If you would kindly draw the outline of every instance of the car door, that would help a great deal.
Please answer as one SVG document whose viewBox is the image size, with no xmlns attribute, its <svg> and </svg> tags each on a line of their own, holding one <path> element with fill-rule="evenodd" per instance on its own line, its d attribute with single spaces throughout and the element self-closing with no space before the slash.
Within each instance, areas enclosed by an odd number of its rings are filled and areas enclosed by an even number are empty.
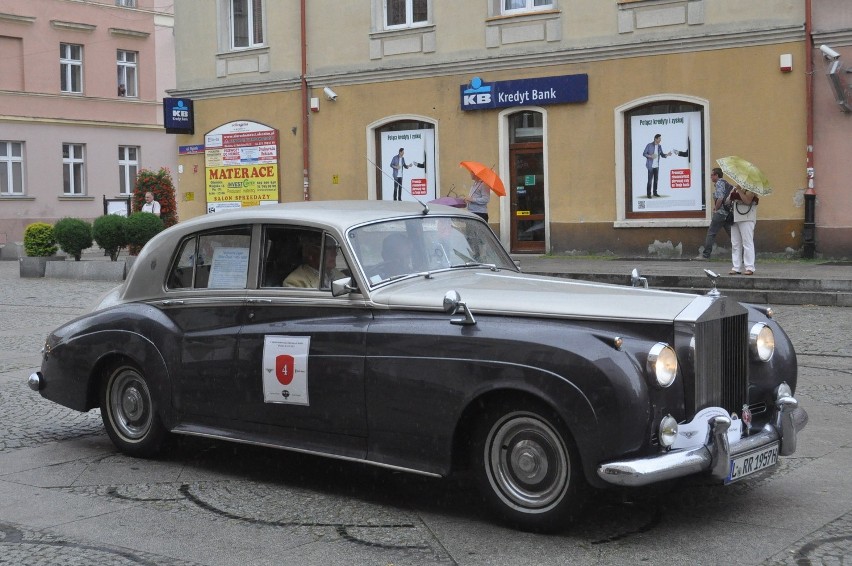
<svg viewBox="0 0 852 566">
<path fill-rule="evenodd" d="M 177 343 L 170 346 L 176 360 L 170 360 L 170 366 L 178 368 L 172 382 L 173 406 L 179 413 L 181 420 L 199 423 L 216 424 L 237 417 L 232 401 L 232 383 L 239 331 L 245 320 L 245 303 L 248 280 L 251 237 L 251 225 L 240 225 L 194 234 L 186 238 L 180 243 L 166 282 L 166 297 L 158 306 L 176 328 Z"/>
<path fill-rule="evenodd" d="M 274 443 L 361 459 L 365 456 L 366 418 L 364 396 L 364 364 L 366 333 L 372 315 L 359 295 L 332 296 L 328 283 L 319 283 L 316 288 L 281 286 L 287 270 L 297 269 L 293 247 L 298 247 L 307 240 L 303 229 L 269 226 L 264 231 L 263 259 L 258 288 L 248 291 L 245 324 L 241 330 L 238 347 L 238 368 L 233 398 L 240 420 L 252 433 L 275 435 Z M 322 246 L 323 262 L 339 249 L 336 239 L 325 233 Z M 339 252 L 336 264 L 321 268 L 321 273 L 347 270 L 345 257 Z M 282 272 L 270 278 L 266 272 L 274 268 L 281 269 L 286 264 Z M 273 252 L 292 260 L 283 262 L 270 256 Z"/>
</svg>

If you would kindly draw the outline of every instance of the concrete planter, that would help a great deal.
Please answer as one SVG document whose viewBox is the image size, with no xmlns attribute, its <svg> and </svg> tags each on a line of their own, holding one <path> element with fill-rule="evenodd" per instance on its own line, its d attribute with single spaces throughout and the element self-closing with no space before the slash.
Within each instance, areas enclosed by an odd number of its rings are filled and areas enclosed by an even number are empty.
<svg viewBox="0 0 852 566">
<path fill-rule="evenodd" d="M 19 272 L 21 278 L 35 278 L 44 277 L 48 263 L 61 262 L 65 262 L 65 256 L 36 257 L 24 256 L 19 258 L 18 257 L 20 271 Z"/>
<path fill-rule="evenodd" d="M 126 273 L 126 266 L 124 261 L 87 261 L 67 261 L 59 263 L 49 263 L 46 267 L 44 277 L 85 280 L 114 281 L 119 282 L 123 281 Z"/>
</svg>

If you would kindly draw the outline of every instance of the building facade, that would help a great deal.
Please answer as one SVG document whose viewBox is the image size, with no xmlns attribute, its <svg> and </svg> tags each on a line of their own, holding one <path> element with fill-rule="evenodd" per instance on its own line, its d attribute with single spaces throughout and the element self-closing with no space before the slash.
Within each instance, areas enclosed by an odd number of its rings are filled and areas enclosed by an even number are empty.
<svg viewBox="0 0 852 566">
<path fill-rule="evenodd" d="M 181 219 L 230 207 L 308 199 L 393 199 L 392 158 L 404 149 L 403 200 L 466 195 L 472 181 L 459 162 L 472 159 L 493 168 L 504 182 L 506 197 L 493 196 L 489 205 L 490 222 L 506 247 L 515 253 L 560 253 L 575 250 L 645 256 L 656 242 L 670 242 L 691 258 L 701 245 L 709 222 L 710 172 L 717 158 L 737 154 L 757 164 L 773 182 L 775 193 L 761 200 L 755 240 L 760 253 L 801 249 L 808 177 L 806 60 L 813 52 L 805 32 L 806 8 L 800 0 L 770 0 L 746 3 L 731 0 L 487 0 L 447 3 L 424 0 L 332 1 L 207 0 L 176 4 L 177 89 L 170 94 L 192 103 L 194 134 L 179 134 L 179 207 Z M 642 153 L 659 133 L 665 156 L 650 164 Z"/>
<path fill-rule="evenodd" d="M 177 147 L 175 138 L 164 131 L 162 100 L 166 91 L 175 87 L 174 45 L 172 1 L 161 0 L 27 0 L 0 0 L 0 242 L 4 258 L 20 256 L 24 228 L 36 221 L 52 223 L 65 216 L 91 220 L 105 213 L 125 210 L 139 170 L 177 167 Z"/>
</svg>

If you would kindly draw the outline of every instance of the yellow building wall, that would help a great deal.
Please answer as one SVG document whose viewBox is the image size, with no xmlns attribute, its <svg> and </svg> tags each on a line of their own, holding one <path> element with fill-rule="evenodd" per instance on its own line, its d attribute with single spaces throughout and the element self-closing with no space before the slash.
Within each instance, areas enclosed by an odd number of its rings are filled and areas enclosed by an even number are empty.
<svg viewBox="0 0 852 566">
<path fill-rule="evenodd" d="M 486 82 L 583 73 L 589 75 L 589 102 L 543 106 L 547 116 L 549 220 L 559 241 L 580 230 L 624 232 L 615 238 L 630 240 L 633 228 L 613 228 L 617 207 L 615 155 L 625 148 L 616 146 L 614 109 L 635 100 L 664 93 L 707 99 L 705 142 L 708 148 L 705 178 L 717 157 L 736 154 L 757 163 L 775 185 L 775 194 L 760 201 L 761 230 L 774 233 L 779 245 L 799 247 L 796 227 L 802 222 L 801 191 L 805 188 L 806 102 L 802 43 L 789 43 L 726 50 L 642 57 L 567 65 L 557 65 L 481 74 Z M 368 190 L 368 176 L 375 175 L 368 143 L 368 125 L 397 117 L 435 122 L 436 130 L 438 189 L 443 196 L 454 185 L 459 192 L 470 183 L 469 174 L 458 166 L 460 160 L 473 160 L 498 165 L 499 110 L 461 112 L 458 87 L 473 78 L 470 74 L 333 87 L 339 96 L 335 102 L 325 99 L 319 86 L 311 89 L 310 96 L 320 98 L 320 112 L 310 113 L 310 199 L 315 200 L 376 198 Z M 195 136 L 180 136 L 179 145 L 203 143 L 203 133 L 232 120 L 252 120 L 280 129 L 280 188 L 282 201 L 302 200 L 302 125 L 300 91 L 200 100 L 195 103 Z M 193 192 L 196 200 L 179 204 L 181 219 L 205 213 L 203 155 L 193 155 L 180 158 L 179 193 Z M 670 226 L 655 233 L 653 228 L 636 237 L 650 241 L 679 231 Z M 793 53 L 794 71 L 786 74 L 779 70 L 779 55 Z M 490 207 L 492 225 L 501 222 L 499 199 L 494 198 Z M 703 238 L 703 230 L 692 229 L 695 243 Z M 778 220 L 777 227 L 769 227 L 770 220 Z"/>
</svg>

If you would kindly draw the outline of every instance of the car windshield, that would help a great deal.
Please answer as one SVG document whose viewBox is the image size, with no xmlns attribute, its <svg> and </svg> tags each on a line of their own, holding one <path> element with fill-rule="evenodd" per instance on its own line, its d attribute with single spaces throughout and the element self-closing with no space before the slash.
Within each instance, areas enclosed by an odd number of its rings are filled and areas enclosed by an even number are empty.
<svg viewBox="0 0 852 566">
<path fill-rule="evenodd" d="M 516 270 L 515 265 L 487 225 L 473 218 L 430 216 L 374 223 L 352 229 L 347 235 L 358 262 L 371 286 L 408 275 L 447 269 L 455 269 L 485 266 L 491 268 Z"/>
</svg>

